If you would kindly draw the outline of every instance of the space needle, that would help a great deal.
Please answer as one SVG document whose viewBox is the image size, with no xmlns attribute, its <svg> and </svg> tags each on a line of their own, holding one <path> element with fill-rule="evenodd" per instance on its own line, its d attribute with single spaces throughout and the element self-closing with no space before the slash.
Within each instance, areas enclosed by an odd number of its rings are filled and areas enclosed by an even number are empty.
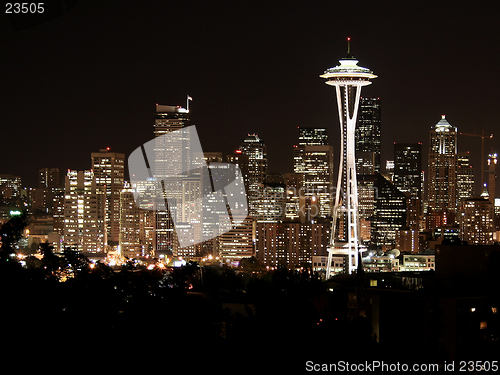
<svg viewBox="0 0 500 375">
<path fill-rule="evenodd" d="M 332 261 L 333 255 L 346 257 L 347 270 L 350 275 L 358 266 L 359 240 L 358 200 L 355 155 L 355 129 L 360 98 L 361 88 L 370 84 L 372 79 L 377 77 L 371 70 L 358 66 L 358 60 L 353 57 L 350 52 L 350 38 L 347 38 L 348 48 L 347 57 L 339 60 L 340 65 L 327 69 L 320 77 L 325 78 L 328 85 L 335 86 L 336 91 L 340 125 L 342 137 L 340 151 L 340 161 L 333 213 L 331 238 L 328 249 L 328 260 L 326 274 L 327 280 L 331 275 Z"/>
</svg>

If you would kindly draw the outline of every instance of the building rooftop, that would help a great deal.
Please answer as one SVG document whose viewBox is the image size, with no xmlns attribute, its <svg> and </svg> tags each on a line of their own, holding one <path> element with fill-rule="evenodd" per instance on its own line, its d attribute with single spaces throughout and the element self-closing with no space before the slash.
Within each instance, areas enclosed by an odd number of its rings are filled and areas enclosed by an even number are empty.
<svg viewBox="0 0 500 375">
<path fill-rule="evenodd" d="M 441 120 L 438 121 L 434 127 L 438 131 L 442 129 L 447 129 L 446 130 L 453 128 L 455 128 L 446 120 L 445 115 L 441 115 Z M 441 129 L 437 129 L 440 128 L 442 128 Z"/>
</svg>

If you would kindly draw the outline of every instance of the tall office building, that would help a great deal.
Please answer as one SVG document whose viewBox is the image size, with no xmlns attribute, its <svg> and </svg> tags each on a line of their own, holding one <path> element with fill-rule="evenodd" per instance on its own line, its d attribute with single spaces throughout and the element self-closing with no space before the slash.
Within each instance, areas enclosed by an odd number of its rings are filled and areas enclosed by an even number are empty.
<svg viewBox="0 0 500 375">
<path fill-rule="evenodd" d="M 397 232 L 408 225 L 409 218 L 411 210 L 408 209 L 410 198 L 410 193 L 404 193 L 395 187 L 394 184 L 379 173 L 371 175 L 359 175 L 360 189 L 360 217 L 366 220 L 370 231 L 370 239 L 368 242 L 377 247 L 382 249 L 391 248 L 395 245 Z"/>
<path fill-rule="evenodd" d="M 380 98 L 366 97 L 360 97 L 357 126 L 355 132 L 356 165 L 358 174 L 371 174 L 381 172 L 381 103 Z"/>
<path fill-rule="evenodd" d="M 286 209 L 285 213 L 286 219 L 295 220 L 299 218 L 300 203 L 300 196 L 302 193 L 301 186 L 302 188 L 302 183 L 303 173 L 297 173 L 293 172 L 291 173 L 285 173 L 284 177 L 286 188 Z"/>
<path fill-rule="evenodd" d="M 104 192 L 106 199 L 105 216 L 106 236 L 105 241 L 106 245 L 114 246 L 118 245 L 120 233 L 120 194 L 124 186 L 125 162 L 125 154 L 121 153 L 111 152 L 109 147 L 96 152 L 92 152 L 91 155 L 92 168 L 97 188 Z"/>
<path fill-rule="evenodd" d="M 23 189 L 22 186 L 21 177 L 10 174 L 0 174 L 0 221 L 7 221 L 11 218 L 10 211 L 14 210 L 15 211 L 19 210 L 24 209 Z"/>
<path fill-rule="evenodd" d="M 248 134 L 247 138 L 244 139 L 239 150 L 244 155 L 248 157 L 248 166 L 246 171 L 247 175 L 246 180 L 248 203 L 248 208 L 249 216 L 256 218 L 258 217 L 257 207 L 258 201 L 263 196 L 264 183 L 266 180 L 268 170 L 267 155 L 267 148 L 262 139 L 261 140 L 257 134 Z"/>
<path fill-rule="evenodd" d="M 154 257 L 154 221 L 155 215 L 153 211 L 145 210 L 138 207 L 135 202 L 134 195 L 134 189 L 127 183 L 120 193 L 120 210 L 119 233 L 119 244 L 122 257 L 135 258 L 149 255 Z"/>
<path fill-rule="evenodd" d="M 244 139 L 240 147 L 242 154 L 247 156 L 249 160 L 248 163 L 248 177 L 249 185 L 263 183 L 266 179 L 268 169 L 267 156 L 267 148 L 262 139 L 261 140 L 257 134 L 248 134 L 247 138 Z"/>
<path fill-rule="evenodd" d="M 422 143 L 398 143 L 394 142 L 394 161 L 393 182 L 394 186 L 402 192 L 409 192 L 412 199 L 422 199 Z"/>
<path fill-rule="evenodd" d="M 454 224 L 456 211 L 456 169 L 457 147 L 457 128 L 449 124 L 443 114 L 441 120 L 434 126 L 430 129 L 430 141 L 428 161 L 428 214 L 427 223 L 428 229 Z"/>
<path fill-rule="evenodd" d="M 396 243 L 396 237 L 397 231 L 407 226 L 409 213 L 408 206 L 408 193 L 404 193 L 400 191 L 389 181 L 380 174 L 374 174 L 374 186 L 377 192 L 377 196 L 375 202 L 374 214 L 371 223 L 371 243 L 380 248 L 392 248 Z"/>
<path fill-rule="evenodd" d="M 68 170 L 65 180 L 64 213 L 63 245 L 74 248 L 81 252 L 97 253 L 104 252 L 105 240 L 105 228 L 104 224 L 105 216 L 105 195 L 96 185 L 94 174 L 91 170 L 80 171 L 74 170 Z"/>
<path fill-rule="evenodd" d="M 254 228 L 255 222 L 251 217 L 247 217 L 240 224 L 229 231 L 219 236 L 219 252 L 218 254 L 223 263 L 235 265 L 243 258 L 251 257 L 255 255 L 254 248 L 255 226 Z"/>
<path fill-rule="evenodd" d="M 299 139 L 298 146 L 319 146 L 328 145 L 328 138 L 327 129 L 325 128 L 303 127 L 299 127 Z"/>
<path fill-rule="evenodd" d="M 39 170 L 38 179 L 38 188 L 54 188 L 61 187 L 61 178 L 59 168 L 43 168 Z"/>
<path fill-rule="evenodd" d="M 474 178 L 474 169 L 470 163 L 470 156 L 469 152 L 457 152 L 456 177 L 456 189 L 457 209 L 465 202 L 465 200 L 474 196 L 475 189 Z"/>
<path fill-rule="evenodd" d="M 340 65 L 326 70 L 320 78 L 325 78 L 327 84 L 335 87 L 337 99 L 342 139 L 341 144 L 339 169 L 332 223 L 332 240 L 327 267 L 327 279 L 331 274 L 332 255 L 341 255 L 347 258 L 345 263 L 348 273 L 352 273 L 357 268 L 359 253 L 359 239 L 358 230 L 359 226 L 358 213 L 358 201 L 355 153 L 355 132 L 361 91 L 362 87 L 371 84 L 370 80 L 377 77 L 369 69 L 358 66 L 358 61 L 351 55 L 349 46 L 350 38 L 348 38 L 348 56 L 339 61 Z M 340 237 L 336 230 L 337 224 L 342 220 L 345 224 L 344 236 Z"/>
<path fill-rule="evenodd" d="M 496 192 L 496 180 L 497 176 L 496 173 L 497 159 L 497 155 L 498 154 L 494 153 L 488 155 L 488 188 L 489 198 L 491 202 L 495 202 Z"/>
<path fill-rule="evenodd" d="M 330 238 L 330 224 L 321 222 L 310 223 L 292 222 L 286 222 L 282 223 L 257 223 L 257 233 L 256 256 L 262 265 L 272 267 L 282 266 L 285 267 L 310 267 L 312 264 L 312 256 L 325 256 L 327 253 L 327 248 Z"/>
<path fill-rule="evenodd" d="M 171 139 L 162 138 L 161 136 L 173 131 L 179 130 L 189 125 L 190 120 L 189 111 L 179 106 L 156 105 L 154 117 L 155 155 L 155 174 L 152 179 L 164 179 L 164 189 L 179 192 L 177 185 L 173 189 L 169 189 L 168 182 L 169 177 L 179 176 L 184 174 L 181 169 L 190 162 L 186 150 L 189 146 L 189 140 L 181 137 L 175 137 Z M 155 256 L 166 255 L 175 255 L 178 250 L 178 242 L 175 235 L 173 221 L 171 215 L 176 215 L 177 204 L 165 210 L 155 210 Z M 181 156 L 182 163 L 172 163 L 168 156 L 174 153 Z M 180 195 L 172 198 L 180 202 L 182 198 Z M 174 183 L 178 182 L 177 178 Z"/>
<path fill-rule="evenodd" d="M 408 206 L 409 220 L 408 225 L 418 232 L 420 216 L 421 216 L 422 188 L 422 143 L 398 143 L 394 142 L 394 163 L 393 184 L 398 190 L 408 195 Z"/>
<path fill-rule="evenodd" d="M 190 119 L 189 115 L 189 111 L 184 108 L 180 106 L 174 106 L 160 105 L 156 104 L 156 109 L 154 117 L 154 134 L 155 138 L 175 130 L 179 130 L 189 125 Z"/>
<path fill-rule="evenodd" d="M 286 209 L 286 185 L 282 183 L 277 183 L 265 182 L 262 195 L 255 203 L 256 216 L 254 217 L 257 222 L 280 222 L 285 219 Z"/>
<path fill-rule="evenodd" d="M 487 196 L 479 197 L 466 199 L 462 205 L 459 212 L 460 236 L 461 240 L 466 241 L 470 244 L 479 245 L 489 245 L 493 244 L 493 238 L 495 230 L 494 215 L 494 206 Z"/>
<path fill-rule="evenodd" d="M 309 220 L 318 217 L 332 217 L 333 170 L 334 166 L 333 155 L 333 146 L 328 145 L 328 137 L 324 128 L 299 128 L 299 145 L 294 147 L 293 151 L 294 165 L 294 172 L 301 175 L 301 192 L 305 198 L 302 202 L 306 202 L 307 197 L 317 199 L 318 203 L 316 212 L 311 209 Z M 305 208 L 299 207 L 300 211 Z"/>
<path fill-rule="evenodd" d="M 243 154 L 243 151 L 238 149 L 232 154 L 226 155 L 226 162 L 233 164 L 240 169 L 243 179 L 245 186 L 246 191 L 248 192 L 249 185 L 249 168 L 250 160 L 248 155 Z"/>
<path fill-rule="evenodd" d="M 54 195 L 60 194 L 62 189 L 59 168 L 41 168 L 38 173 L 38 186 L 35 188 L 30 188 L 28 193 L 29 195 L 30 207 L 32 212 L 41 211 L 53 216 L 54 211 Z"/>
</svg>

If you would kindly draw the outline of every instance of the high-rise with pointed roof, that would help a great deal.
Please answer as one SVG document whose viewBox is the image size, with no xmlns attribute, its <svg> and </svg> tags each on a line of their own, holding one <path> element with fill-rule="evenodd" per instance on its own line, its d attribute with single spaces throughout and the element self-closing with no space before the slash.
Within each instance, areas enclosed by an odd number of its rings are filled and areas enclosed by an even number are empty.
<svg viewBox="0 0 500 375">
<path fill-rule="evenodd" d="M 446 119 L 444 114 L 441 118 L 430 130 L 430 141 L 428 161 L 428 214 L 427 223 L 428 229 L 454 224 L 456 209 L 456 172 L 457 150 L 457 128 L 452 126 Z"/>
</svg>

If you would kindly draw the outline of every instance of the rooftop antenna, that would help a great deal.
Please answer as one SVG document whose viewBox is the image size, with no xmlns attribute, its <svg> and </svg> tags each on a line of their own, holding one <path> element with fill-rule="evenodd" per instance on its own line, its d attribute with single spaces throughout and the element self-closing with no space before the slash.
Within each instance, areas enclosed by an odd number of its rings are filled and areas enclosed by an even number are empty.
<svg viewBox="0 0 500 375">
<path fill-rule="evenodd" d="M 350 57 L 351 57 L 350 48 L 350 42 L 351 38 L 349 37 L 347 37 L 347 56 Z"/>
</svg>

